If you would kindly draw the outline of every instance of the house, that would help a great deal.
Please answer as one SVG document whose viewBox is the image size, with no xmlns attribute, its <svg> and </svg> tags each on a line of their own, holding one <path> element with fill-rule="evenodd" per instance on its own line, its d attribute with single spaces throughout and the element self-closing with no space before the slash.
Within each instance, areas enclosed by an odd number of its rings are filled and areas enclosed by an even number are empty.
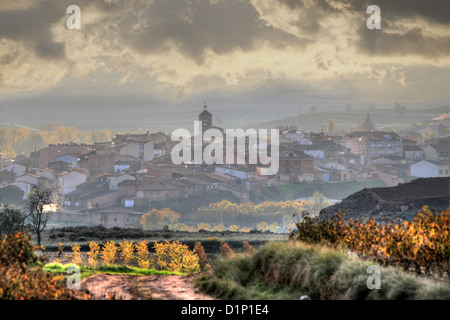
<svg viewBox="0 0 450 320">
<path fill-rule="evenodd" d="M 20 182 L 24 182 L 28 184 L 34 185 L 38 185 L 41 177 L 30 173 L 26 173 L 21 176 L 15 178 L 15 181 Z"/>
<path fill-rule="evenodd" d="M 245 171 L 234 166 L 229 165 L 226 165 L 222 166 L 216 166 L 215 168 L 215 172 L 218 172 L 230 175 L 237 178 L 242 179 L 250 179 L 251 177 L 251 172 Z"/>
<path fill-rule="evenodd" d="M 160 201 L 178 197 L 180 193 L 179 189 L 175 186 L 171 185 L 171 184 L 160 181 L 150 181 L 136 186 L 136 197 L 135 204 L 146 205 L 144 204 L 150 205 L 152 201 Z"/>
<path fill-rule="evenodd" d="M 421 132 L 409 131 L 404 131 L 402 132 L 398 132 L 398 134 L 404 141 L 404 139 L 408 139 L 414 141 L 416 145 L 420 145 L 423 144 L 424 138 L 423 134 L 419 133 Z"/>
<path fill-rule="evenodd" d="M 151 161 L 154 157 L 154 142 L 150 140 L 145 140 L 143 141 L 132 141 L 127 143 L 119 148 L 120 155 L 132 156 L 131 157 L 145 161 Z"/>
<path fill-rule="evenodd" d="M 103 191 L 108 190 L 108 183 L 101 181 L 93 181 L 91 182 L 85 182 L 80 184 L 76 186 L 76 190 L 68 193 L 64 196 L 63 205 L 65 209 L 77 210 L 86 209 L 87 205 L 82 208 L 81 203 L 81 198 L 90 194 L 94 194 Z"/>
<path fill-rule="evenodd" d="M 53 161 L 48 163 L 48 169 L 54 170 L 56 175 L 58 175 L 63 172 L 68 171 L 72 168 L 72 165 L 70 163 L 62 161 Z"/>
<path fill-rule="evenodd" d="M 313 157 L 302 152 L 296 152 L 288 150 L 280 153 L 279 162 L 279 170 L 277 175 L 277 180 L 285 181 L 290 183 L 301 182 L 310 182 L 314 181 L 314 159 Z"/>
<path fill-rule="evenodd" d="M 450 145 L 445 143 L 441 144 L 429 144 L 423 147 L 423 151 L 425 160 L 446 161 L 450 161 Z"/>
<path fill-rule="evenodd" d="M 38 169 L 35 171 L 35 175 L 46 178 L 50 180 L 55 180 L 56 178 L 56 174 L 55 170 L 48 168 L 41 168 L 43 169 Z"/>
<path fill-rule="evenodd" d="M 60 161 L 65 162 L 71 164 L 71 167 L 74 168 L 78 168 L 78 161 L 80 160 L 78 156 L 77 155 L 67 154 L 66 155 L 60 156 L 55 158 L 53 161 L 56 162 Z"/>
<path fill-rule="evenodd" d="M 312 144 L 312 143 L 307 133 L 300 131 L 298 131 L 296 126 L 290 126 L 288 127 L 278 127 L 276 128 L 280 130 L 280 137 L 287 139 L 297 144 L 302 145 L 307 145 Z"/>
<path fill-rule="evenodd" d="M 77 186 L 87 181 L 87 174 L 83 171 L 80 169 L 73 169 L 69 171 L 61 173 L 58 177 L 57 188 L 59 194 L 61 195 L 65 195 L 73 191 L 75 191 Z"/>
<path fill-rule="evenodd" d="M 80 209 L 83 210 L 87 209 L 88 210 L 94 208 L 102 208 L 115 206 L 119 206 L 121 197 L 125 195 L 125 191 L 121 189 L 116 189 L 114 190 L 105 190 L 94 193 L 90 193 L 80 197 Z"/>
<path fill-rule="evenodd" d="M 118 152 L 111 149 L 100 149 L 85 155 L 87 158 L 87 167 L 89 171 L 89 176 L 95 176 L 104 172 L 113 173 L 114 171 L 114 165 L 119 161 L 136 161 L 136 158 L 126 155 L 122 155 Z"/>
<path fill-rule="evenodd" d="M 402 157 L 394 155 L 388 156 L 384 155 L 386 156 L 381 156 L 369 159 L 369 161 L 370 165 L 389 164 L 400 164 L 405 162 L 406 161 Z"/>
<path fill-rule="evenodd" d="M 128 174 L 116 174 L 106 177 L 108 184 L 110 190 L 114 189 L 118 189 L 121 182 L 129 180 L 132 181 L 136 180 L 136 178 L 135 177 Z"/>
<path fill-rule="evenodd" d="M 375 131 L 356 131 L 350 134 L 349 134 L 344 137 L 344 143 L 346 147 L 350 148 L 352 153 L 362 155 L 366 159 L 384 155 L 393 156 L 391 155 L 403 156 L 403 147 L 402 138 L 397 134 L 393 132 Z"/>
<path fill-rule="evenodd" d="M 38 161 L 38 167 L 43 168 L 48 167 L 49 162 L 53 161 L 57 158 L 67 154 L 73 155 L 77 154 L 78 155 L 83 155 L 88 153 L 92 151 L 92 147 L 90 145 L 82 144 L 51 144 L 44 148 L 39 150 L 34 153 Z"/>
<path fill-rule="evenodd" d="M 410 175 L 414 177 L 426 178 L 433 177 L 438 177 L 439 175 L 439 162 L 434 160 L 423 160 L 410 165 Z"/>
<path fill-rule="evenodd" d="M 414 161 L 418 161 L 424 159 L 424 153 L 422 149 L 418 146 L 404 146 L 403 151 L 404 149 L 404 158 L 408 160 Z"/>
<path fill-rule="evenodd" d="M 15 176 L 23 176 L 26 171 L 26 167 L 23 165 L 15 163 L 12 164 L 7 166 L 2 169 L 2 171 L 6 171 L 14 173 Z"/>
</svg>

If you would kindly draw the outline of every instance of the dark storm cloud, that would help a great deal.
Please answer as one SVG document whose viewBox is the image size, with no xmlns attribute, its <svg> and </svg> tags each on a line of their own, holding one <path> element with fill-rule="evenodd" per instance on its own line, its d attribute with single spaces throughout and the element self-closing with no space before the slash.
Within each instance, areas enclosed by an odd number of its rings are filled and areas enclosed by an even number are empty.
<svg viewBox="0 0 450 320">
<path fill-rule="evenodd" d="M 428 21 L 445 24 L 450 24 L 450 1 L 446 0 L 346 0 L 336 1 L 337 4 L 345 5 L 345 9 L 338 9 L 334 6 L 332 1 L 322 0 L 315 0 L 313 7 L 304 3 L 311 4 L 311 1 L 299 0 L 276 0 L 281 4 L 286 6 L 291 9 L 303 9 L 309 7 L 319 8 L 326 13 L 335 13 L 341 11 L 350 10 L 356 12 L 361 12 L 362 15 L 366 15 L 366 10 L 369 5 L 378 5 L 381 9 L 383 18 L 390 20 L 402 18 L 415 18 L 420 17 Z"/>
<path fill-rule="evenodd" d="M 34 6 L 22 10 L 0 11 L 0 39 L 6 38 L 15 41 L 23 42 L 27 48 L 35 51 L 38 56 L 42 58 L 57 59 L 63 58 L 65 48 L 63 43 L 54 42 L 50 29 L 54 23 L 56 23 L 64 16 L 65 8 L 61 2 L 49 1 L 43 1 Z"/>
<path fill-rule="evenodd" d="M 386 56 L 396 55 L 400 56 L 409 55 L 421 56 L 427 58 L 436 58 L 450 55 L 450 31 L 443 35 L 430 34 L 423 31 L 422 26 L 415 25 L 410 27 L 404 25 L 402 30 L 396 29 L 395 22 L 407 20 L 414 21 L 420 19 L 426 23 L 438 25 L 448 29 L 450 22 L 450 0 L 395 0 L 363 0 L 339 1 L 346 5 L 345 9 L 336 9 L 331 6 L 331 2 L 324 0 L 317 0 L 312 8 L 305 6 L 306 1 L 300 0 L 277 0 L 283 5 L 293 10 L 317 10 L 312 12 L 320 12 L 324 15 L 331 14 L 343 14 L 342 23 L 358 23 L 358 21 L 345 20 L 345 16 L 350 19 L 349 13 L 357 15 L 360 25 L 357 29 L 358 38 L 353 39 L 356 46 L 362 53 L 371 55 Z M 366 21 L 369 16 L 366 11 L 369 5 L 378 5 L 381 10 L 381 30 L 369 30 L 366 26 Z M 316 31 L 319 29 L 316 24 Z"/>
<path fill-rule="evenodd" d="M 173 42 L 180 51 L 198 63 L 202 63 L 207 49 L 211 49 L 218 54 L 226 54 L 237 48 L 247 51 L 252 50 L 259 41 L 266 40 L 273 46 L 279 48 L 289 45 L 296 45 L 303 46 L 308 42 L 266 25 L 264 21 L 260 19 L 257 10 L 247 1 L 233 0 L 215 1 L 204 0 L 192 1 L 177 1 L 157 0 L 144 11 L 136 11 L 120 22 L 119 29 L 124 40 L 128 42 L 131 47 L 143 53 L 160 53 L 168 49 Z M 146 24 L 141 23 L 145 20 Z"/>
<path fill-rule="evenodd" d="M 450 36 L 441 39 L 425 36 L 420 29 L 417 28 L 410 30 L 403 34 L 387 34 L 380 30 L 374 31 L 362 28 L 360 31 L 360 37 L 357 43 L 357 45 L 362 52 L 371 55 L 388 56 L 397 55 L 401 56 L 412 55 L 416 55 L 431 59 L 450 55 Z"/>
</svg>

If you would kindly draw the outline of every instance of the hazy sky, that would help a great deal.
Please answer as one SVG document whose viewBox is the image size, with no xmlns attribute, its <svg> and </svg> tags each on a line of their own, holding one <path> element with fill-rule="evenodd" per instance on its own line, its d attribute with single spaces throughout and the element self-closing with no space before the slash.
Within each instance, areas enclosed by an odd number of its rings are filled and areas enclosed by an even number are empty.
<svg viewBox="0 0 450 320">
<path fill-rule="evenodd" d="M 397 100 L 407 105 L 438 106 L 450 103 L 450 0 L 348 0 L 152 0 L 0 0 L 0 119 L 9 115 L 9 109 L 19 104 L 45 111 L 45 105 L 65 109 L 86 106 L 144 108 L 153 112 L 174 112 L 183 109 L 189 112 L 200 110 L 204 100 L 223 118 L 244 108 L 259 110 L 262 116 L 284 115 L 298 109 L 299 103 L 306 108 L 311 104 L 341 108 L 348 102 L 354 106 L 393 105 Z M 77 4 L 81 10 L 81 30 L 69 30 L 66 26 L 67 6 Z M 381 10 L 381 30 L 369 30 L 366 25 L 368 5 L 377 4 Z"/>
</svg>

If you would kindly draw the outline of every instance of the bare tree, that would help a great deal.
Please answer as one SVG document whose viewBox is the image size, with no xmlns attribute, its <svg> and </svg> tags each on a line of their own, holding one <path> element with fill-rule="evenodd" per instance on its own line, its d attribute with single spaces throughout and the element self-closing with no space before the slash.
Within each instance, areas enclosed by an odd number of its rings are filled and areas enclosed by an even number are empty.
<svg viewBox="0 0 450 320">
<path fill-rule="evenodd" d="M 37 238 L 37 245 L 40 246 L 41 244 L 41 232 L 45 229 L 49 215 L 49 213 L 44 211 L 45 205 L 51 204 L 53 201 L 53 193 L 51 189 L 46 189 L 39 186 L 33 186 L 26 199 L 24 207 L 25 211 L 26 219 L 29 225 L 34 232 L 36 232 Z"/>
</svg>

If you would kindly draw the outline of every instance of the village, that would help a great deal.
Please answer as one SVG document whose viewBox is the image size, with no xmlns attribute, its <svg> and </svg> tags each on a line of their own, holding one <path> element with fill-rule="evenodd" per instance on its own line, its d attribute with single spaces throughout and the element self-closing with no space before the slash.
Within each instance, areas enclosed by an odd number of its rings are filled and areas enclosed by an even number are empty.
<svg viewBox="0 0 450 320">
<path fill-rule="evenodd" d="M 437 132 L 436 138 L 426 140 L 422 133 L 413 131 L 399 132 L 357 130 L 341 135 L 331 135 L 324 132 L 304 132 L 295 126 L 279 126 L 279 144 L 278 173 L 270 175 L 260 174 L 265 164 L 248 162 L 248 147 L 244 161 L 237 161 L 232 164 L 206 164 L 190 163 L 174 164 L 171 158 L 171 151 L 179 142 L 172 139 L 170 134 L 161 132 L 130 133 L 116 134 L 112 140 L 93 144 L 53 144 L 31 153 L 26 162 L 2 158 L 0 176 L 0 201 L 5 204 L 22 202 L 34 184 L 54 191 L 55 203 L 47 209 L 51 211 L 51 225 L 103 225 L 109 227 L 133 227 L 144 213 L 165 201 L 187 198 L 219 191 L 228 192 L 242 203 L 250 201 L 252 196 L 260 194 L 263 187 L 303 183 L 310 184 L 379 179 L 387 186 L 394 186 L 419 178 L 449 176 L 449 148 L 450 134 L 448 128 L 450 114 L 446 113 L 429 120 L 428 127 Z M 205 107 L 195 120 L 201 121 L 203 131 L 213 128 L 223 132 L 225 130 L 214 125 L 213 116 Z M 235 146 L 235 157 L 242 150 Z M 368 114 L 366 121 L 371 121 Z"/>
</svg>

